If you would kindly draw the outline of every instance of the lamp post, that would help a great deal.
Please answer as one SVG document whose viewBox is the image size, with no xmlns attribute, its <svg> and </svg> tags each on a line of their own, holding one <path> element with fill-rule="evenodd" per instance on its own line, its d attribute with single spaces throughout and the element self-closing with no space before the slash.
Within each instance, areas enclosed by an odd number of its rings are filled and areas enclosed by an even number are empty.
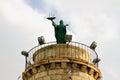
<svg viewBox="0 0 120 80">
<path fill-rule="evenodd" d="M 22 50 L 21 55 L 25 56 L 25 69 L 27 66 L 27 58 L 29 54 L 27 53 L 29 52 L 23 51 Z"/>
<path fill-rule="evenodd" d="M 40 36 L 39 38 L 38 36 L 38 42 L 40 45 L 45 44 L 45 40 L 44 36 Z"/>
</svg>

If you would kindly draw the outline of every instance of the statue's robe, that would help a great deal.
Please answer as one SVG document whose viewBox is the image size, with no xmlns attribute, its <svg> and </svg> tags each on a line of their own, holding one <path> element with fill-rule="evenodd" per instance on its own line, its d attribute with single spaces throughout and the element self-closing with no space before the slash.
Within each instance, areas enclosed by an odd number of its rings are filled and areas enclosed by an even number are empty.
<svg viewBox="0 0 120 80">
<path fill-rule="evenodd" d="M 54 22 L 53 25 L 55 29 L 55 37 L 57 41 L 57 43 L 66 43 L 65 39 L 66 31 L 66 26 L 64 24 L 56 25 Z"/>
</svg>

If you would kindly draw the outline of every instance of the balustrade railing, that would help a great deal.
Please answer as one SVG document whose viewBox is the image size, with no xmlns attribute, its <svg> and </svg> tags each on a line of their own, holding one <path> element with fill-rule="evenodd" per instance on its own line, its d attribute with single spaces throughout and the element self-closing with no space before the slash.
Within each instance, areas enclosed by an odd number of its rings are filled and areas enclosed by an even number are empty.
<svg viewBox="0 0 120 80">
<path fill-rule="evenodd" d="M 96 63 L 93 61 L 96 59 L 98 59 L 98 55 L 97 55 L 96 51 L 93 50 L 88 46 L 82 43 L 77 42 L 73 42 L 73 41 L 69 43 L 67 43 L 65 44 L 69 46 L 70 45 L 81 48 L 81 49 L 87 51 L 89 53 L 89 60 L 90 58 L 89 63 L 95 64 L 94 65 L 98 66 L 98 62 Z M 33 64 L 34 63 L 33 58 L 33 54 L 34 56 L 35 52 L 42 48 L 52 45 L 55 45 L 56 44 L 55 40 L 54 42 L 49 42 L 42 45 L 38 45 L 34 47 L 28 51 L 29 55 L 27 58 L 27 65 Z M 88 57 L 83 56 L 85 58 L 81 58 L 82 56 L 80 57 L 76 56 L 73 57 L 76 58 L 81 59 L 88 58 Z M 76 50 L 74 53 L 76 55 L 78 55 L 78 53 Z M 46 56 L 45 55 L 47 55 L 47 53 L 44 54 L 44 57 L 43 60 Z M 72 53 L 70 57 L 69 55 L 69 57 L 73 58 L 72 54 L 74 54 Z M 62 49 L 59 49 L 61 47 L 57 46 L 58 49 L 60 50 Z M 69 48 L 69 51 L 71 49 L 72 52 L 72 49 L 73 48 Z M 65 56 L 59 56 L 61 58 Z M 55 57 L 56 57 L 56 55 L 52 56 Z M 54 48 L 54 50 L 55 50 L 55 49 Z"/>
</svg>

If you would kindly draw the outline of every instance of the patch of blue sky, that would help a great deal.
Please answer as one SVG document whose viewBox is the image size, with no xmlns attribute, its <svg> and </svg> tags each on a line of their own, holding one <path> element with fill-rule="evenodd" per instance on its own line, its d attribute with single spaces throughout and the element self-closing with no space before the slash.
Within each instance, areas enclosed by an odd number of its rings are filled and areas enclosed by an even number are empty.
<svg viewBox="0 0 120 80">
<path fill-rule="evenodd" d="M 65 23 L 67 22 L 60 16 L 63 16 L 59 13 L 59 9 L 58 11 L 55 7 L 51 6 L 48 7 L 45 2 L 44 0 L 25 0 L 27 4 L 33 8 L 33 9 L 37 9 L 41 12 L 49 16 L 45 16 L 47 17 L 52 17 L 52 16 L 56 17 L 55 21 L 58 25 L 59 23 L 59 22 L 62 18 Z M 68 28 L 69 32 L 71 29 L 70 25 Z"/>
<path fill-rule="evenodd" d="M 37 9 L 42 12 L 45 12 L 45 7 L 44 9 L 45 5 L 44 0 L 26 0 L 26 3 L 32 7 L 33 9 Z"/>
<path fill-rule="evenodd" d="M 57 9 L 52 6 L 47 6 L 44 0 L 26 0 L 26 3 L 34 9 L 37 9 L 41 12 L 48 15 L 49 16 L 56 16 L 57 17 L 56 19 L 57 20 L 57 18 L 59 19 L 58 17 L 60 16 L 61 15 L 58 16 L 58 14 L 59 14 L 57 10 Z"/>
</svg>

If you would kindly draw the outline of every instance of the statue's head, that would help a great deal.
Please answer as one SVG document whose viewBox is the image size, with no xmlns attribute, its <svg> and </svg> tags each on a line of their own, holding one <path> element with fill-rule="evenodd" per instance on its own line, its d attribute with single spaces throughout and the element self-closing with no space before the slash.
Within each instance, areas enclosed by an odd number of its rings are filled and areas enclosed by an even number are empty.
<svg viewBox="0 0 120 80">
<path fill-rule="evenodd" d="M 63 24 L 63 20 L 60 20 L 60 24 Z"/>
</svg>

